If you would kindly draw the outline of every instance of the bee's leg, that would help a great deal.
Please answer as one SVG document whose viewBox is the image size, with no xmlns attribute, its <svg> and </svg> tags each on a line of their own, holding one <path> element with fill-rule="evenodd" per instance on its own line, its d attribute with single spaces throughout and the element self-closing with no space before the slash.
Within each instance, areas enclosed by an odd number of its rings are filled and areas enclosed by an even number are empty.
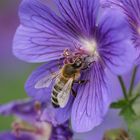
<svg viewBox="0 0 140 140">
<path fill-rule="evenodd" d="M 88 66 L 81 69 L 83 70 L 83 71 L 88 69 L 90 66 Z"/>
<path fill-rule="evenodd" d="M 79 81 L 74 81 L 73 84 L 83 84 L 88 82 L 90 80 L 77 80 Z M 77 96 L 77 92 L 72 88 L 72 94 L 75 98 Z"/>
<path fill-rule="evenodd" d="M 75 90 L 72 88 L 72 94 L 75 98 L 77 94 Z"/>
<path fill-rule="evenodd" d="M 95 63 L 93 62 L 90 63 L 86 66 L 81 69 L 84 71 L 90 68 L 91 64 Z"/>
</svg>

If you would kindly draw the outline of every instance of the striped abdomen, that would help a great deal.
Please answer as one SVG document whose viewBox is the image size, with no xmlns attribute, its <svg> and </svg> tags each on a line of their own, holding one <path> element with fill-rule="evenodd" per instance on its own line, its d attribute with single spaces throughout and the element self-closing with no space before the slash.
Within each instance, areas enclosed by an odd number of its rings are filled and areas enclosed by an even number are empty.
<svg viewBox="0 0 140 140">
<path fill-rule="evenodd" d="M 57 82 L 56 83 L 54 86 L 52 93 L 51 100 L 54 107 L 56 108 L 60 107 L 58 101 L 57 97 L 58 95 L 61 91 L 65 85 L 67 81 L 67 80 L 63 78 L 59 78 L 61 79 Z"/>
</svg>

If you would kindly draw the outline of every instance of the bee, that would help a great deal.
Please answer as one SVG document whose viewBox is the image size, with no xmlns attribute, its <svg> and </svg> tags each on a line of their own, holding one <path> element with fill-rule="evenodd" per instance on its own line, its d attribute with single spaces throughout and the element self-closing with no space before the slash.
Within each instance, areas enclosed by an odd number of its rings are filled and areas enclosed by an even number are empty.
<svg viewBox="0 0 140 140">
<path fill-rule="evenodd" d="M 35 88 L 40 88 L 49 87 L 54 78 L 55 80 L 55 84 L 54 84 L 51 96 L 51 101 L 53 106 L 56 108 L 61 107 L 59 108 L 64 108 L 68 102 L 70 96 L 70 92 L 73 90 L 72 87 L 73 83 L 80 78 L 80 73 L 84 65 L 83 64 L 83 59 L 78 57 L 78 58 L 75 59 L 73 63 L 68 63 L 63 65 L 63 67 L 59 70 L 61 71 L 56 72 L 45 77 L 40 80 L 35 84 Z"/>
</svg>

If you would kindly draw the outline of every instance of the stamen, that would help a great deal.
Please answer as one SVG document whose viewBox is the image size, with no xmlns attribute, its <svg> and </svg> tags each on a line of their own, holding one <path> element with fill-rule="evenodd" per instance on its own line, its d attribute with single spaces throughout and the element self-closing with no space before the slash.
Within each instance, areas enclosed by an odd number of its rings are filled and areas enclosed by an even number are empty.
<svg viewBox="0 0 140 140">
<path fill-rule="evenodd" d="M 34 105 L 34 108 L 37 113 L 37 117 L 36 120 L 39 121 L 40 119 L 41 113 L 42 115 L 41 107 L 41 103 L 38 101 L 36 101 Z"/>
<path fill-rule="evenodd" d="M 72 55 L 71 51 L 69 49 L 65 49 L 63 53 L 63 56 L 67 58 L 68 57 Z"/>
<path fill-rule="evenodd" d="M 23 121 L 19 121 L 21 122 L 15 122 L 12 124 L 13 132 L 17 135 L 15 136 L 20 136 L 20 132 L 28 132 L 37 134 L 41 134 L 41 129 L 38 128 L 27 123 Z"/>
<path fill-rule="evenodd" d="M 14 122 L 13 123 L 12 125 L 13 131 L 18 138 L 22 132 L 27 132 L 32 134 L 36 134 L 34 135 L 37 139 L 38 140 L 46 140 L 50 139 L 50 138 L 52 131 L 52 125 L 50 123 L 44 122 L 37 122 L 34 124 L 30 124 L 17 118 L 18 119 Z"/>
<path fill-rule="evenodd" d="M 38 101 L 36 101 L 34 105 L 35 111 L 37 111 L 37 112 L 41 110 L 41 103 Z"/>
<path fill-rule="evenodd" d="M 78 47 L 77 49 L 75 48 L 74 52 L 72 52 L 68 49 L 65 49 L 63 53 L 64 59 L 64 64 L 68 64 L 72 63 L 71 64 L 75 62 L 76 61 L 78 61 L 78 58 L 81 62 L 82 60 L 83 69 L 87 68 L 86 69 L 92 64 L 92 63 L 98 59 L 98 54 L 95 47 L 94 48 L 94 44 L 90 45 L 92 44 L 89 44 L 93 42 L 89 42 L 85 41 L 85 46 L 87 46 L 87 48 L 80 47 L 80 48 Z"/>
</svg>

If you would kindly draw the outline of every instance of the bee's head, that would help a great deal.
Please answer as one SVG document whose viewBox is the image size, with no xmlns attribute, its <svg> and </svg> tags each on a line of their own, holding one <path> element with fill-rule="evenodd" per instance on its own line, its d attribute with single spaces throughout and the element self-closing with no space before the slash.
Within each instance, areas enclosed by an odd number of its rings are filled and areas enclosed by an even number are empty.
<svg viewBox="0 0 140 140">
<path fill-rule="evenodd" d="M 74 64 L 73 62 L 72 66 L 77 69 L 82 67 L 83 63 L 83 62 L 82 58 L 79 58 L 75 59 Z"/>
</svg>

